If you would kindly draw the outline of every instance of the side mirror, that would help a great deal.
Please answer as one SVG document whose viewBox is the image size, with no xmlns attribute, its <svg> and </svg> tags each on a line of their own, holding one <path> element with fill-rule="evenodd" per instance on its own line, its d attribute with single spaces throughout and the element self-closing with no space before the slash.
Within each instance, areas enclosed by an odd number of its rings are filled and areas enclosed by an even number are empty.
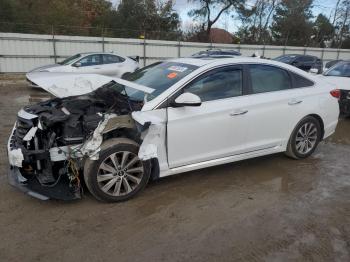
<svg viewBox="0 0 350 262">
<path fill-rule="evenodd" d="M 316 68 L 311 68 L 309 71 L 309 73 L 314 74 L 318 74 L 318 71 L 320 71 Z"/>
<path fill-rule="evenodd" d="M 81 67 L 82 64 L 79 62 L 77 62 L 72 65 L 75 67 Z"/>
<path fill-rule="evenodd" d="M 173 103 L 173 106 L 177 107 L 188 106 L 200 106 L 202 102 L 201 101 L 200 97 L 194 94 L 190 93 L 183 93 L 175 99 L 175 103 Z"/>
</svg>

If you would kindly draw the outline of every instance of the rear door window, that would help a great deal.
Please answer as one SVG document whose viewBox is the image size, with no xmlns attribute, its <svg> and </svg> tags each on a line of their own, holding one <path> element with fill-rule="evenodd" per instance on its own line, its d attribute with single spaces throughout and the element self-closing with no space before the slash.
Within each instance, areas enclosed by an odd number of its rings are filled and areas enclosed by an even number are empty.
<svg viewBox="0 0 350 262">
<path fill-rule="evenodd" d="M 285 70 L 281 68 L 276 67 L 267 65 L 249 65 L 250 76 L 251 82 L 251 92 L 254 94 L 278 91 L 292 89 L 292 84 L 291 79 L 289 73 Z"/>
<path fill-rule="evenodd" d="M 114 55 L 104 54 L 103 57 L 103 64 L 107 64 L 118 63 L 125 61 L 125 59 L 121 57 Z"/>
</svg>

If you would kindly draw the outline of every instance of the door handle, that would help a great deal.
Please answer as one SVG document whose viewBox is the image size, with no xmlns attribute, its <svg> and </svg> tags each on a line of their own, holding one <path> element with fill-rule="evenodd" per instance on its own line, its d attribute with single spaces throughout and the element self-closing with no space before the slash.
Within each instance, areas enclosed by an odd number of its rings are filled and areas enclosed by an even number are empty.
<svg viewBox="0 0 350 262">
<path fill-rule="evenodd" d="M 247 110 L 237 110 L 235 111 L 230 113 L 230 116 L 244 115 L 245 114 L 249 111 Z"/>
<path fill-rule="evenodd" d="M 92 69 L 102 69 L 99 67 L 95 67 Z"/>
<path fill-rule="evenodd" d="M 288 103 L 288 105 L 295 105 L 299 104 L 303 102 L 304 101 L 300 100 L 292 99 L 294 100 L 290 100 Z"/>
</svg>

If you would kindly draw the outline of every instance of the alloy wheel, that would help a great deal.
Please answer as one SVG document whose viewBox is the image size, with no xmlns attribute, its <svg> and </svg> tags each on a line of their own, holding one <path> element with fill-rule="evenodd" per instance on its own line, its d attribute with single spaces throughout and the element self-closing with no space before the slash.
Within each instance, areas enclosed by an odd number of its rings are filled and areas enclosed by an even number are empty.
<svg viewBox="0 0 350 262">
<path fill-rule="evenodd" d="M 98 168 L 97 178 L 97 182 L 100 189 L 105 193 L 112 196 L 119 196 L 126 195 L 130 193 L 137 188 L 141 181 L 144 174 L 144 167 L 142 162 L 137 155 L 131 152 L 127 151 L 120 151 L 112 154 L 105 158 Z"/>
<path fill-rule="evenodd" d="M 295 142 L 296 150 L 301 154 L 306 154 L 313 150 L 317 143 L 318 135 L 318 130 L 315 124 L 311 122 L 307 122 L 301 126 L 298 131 L 296 137 Z"/>
</svg>

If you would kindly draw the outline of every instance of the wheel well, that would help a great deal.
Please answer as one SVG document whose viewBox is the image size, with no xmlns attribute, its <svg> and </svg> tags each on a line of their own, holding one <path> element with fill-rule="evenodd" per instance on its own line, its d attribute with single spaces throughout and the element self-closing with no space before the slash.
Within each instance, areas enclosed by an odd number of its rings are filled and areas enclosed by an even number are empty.
<svg viewBox="0 0 350 262">
<path fill-rule="evenodd" d="M 324 123 L 322 119 L 319 115 L 315 114 L 309 114 L 311 115 L 307 115 L 313 117 L 319 122 L 321 129 L 321 140 L 323 140 L 324 134 Z"/>
</svg>

